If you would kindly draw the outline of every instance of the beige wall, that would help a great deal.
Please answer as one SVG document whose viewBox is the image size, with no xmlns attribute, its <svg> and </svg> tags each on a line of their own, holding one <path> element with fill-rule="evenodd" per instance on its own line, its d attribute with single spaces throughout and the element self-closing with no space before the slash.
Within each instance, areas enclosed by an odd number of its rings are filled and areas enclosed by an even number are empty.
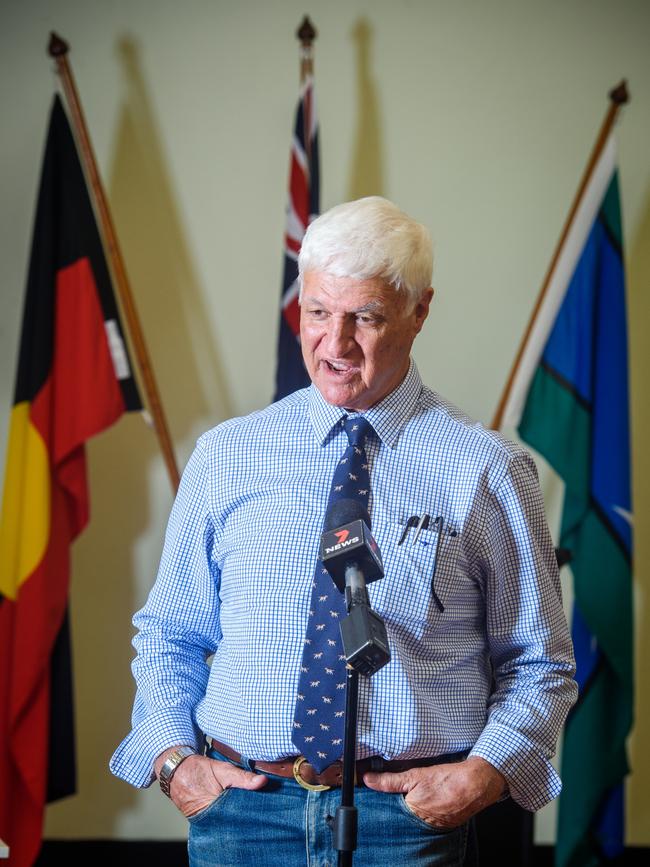
<svg viewBox="0 0 650 867">
<path fill-rule="evenodd" d="M 630 302 L 637 550 L 637 726 L 631 742 L 634 773 L 629 782 L 629 841 L 649 845 L 650 698 L 642 660 L 648 658 L 650 461 L 641 440 L 650 426 L 648 398 L 650 279 L 650 7 L 646 1 L 445 2 L 430 0 L 332 0 L 328 3 L 137 0 L 0 0 L 0 92 L 2 196 L 0 200 L 0 453 L 4 453 L 35 196 L 48 108 L 55 83 L 45 51 L 48 34 L 54 28 L 72 44 L 71 57 L 162 392 L 179 460 L 184 465 L 198 433 L 227 417 L 262 407 L 272 393 L 289 138 L 297 86 L 297 45 L 293 32 L 306 11 L 318 26 L 316 68 L 321 134 L 323 208 L 365 192 L 386 194 L 429 226 L 435 239 L 437 299 L 415 352 L 425 380 L 476 417 L 488 423 L 607 103 L 606 92 L 625 75 L 633 97 L 620 126 L 619 141 Z M 127 730 L 133 690 L 129 672 L 132 610 L 144 601 L 155 572 L 172 495 L 151 433 L 138 418 L 128 418 L 89 447 L 93 514 L 89 529 L 75 546 L 72 596 L 80 774 L 79 794 L 49 809 L 46 832 L 53 837 L 182 837 L 185 824 L 157 791 L 137 792 L 107 774 L 107 757 Z M 555 814 L 551 807 L 538 820 L 538 840 L 552 840 Z"/>
</svg>

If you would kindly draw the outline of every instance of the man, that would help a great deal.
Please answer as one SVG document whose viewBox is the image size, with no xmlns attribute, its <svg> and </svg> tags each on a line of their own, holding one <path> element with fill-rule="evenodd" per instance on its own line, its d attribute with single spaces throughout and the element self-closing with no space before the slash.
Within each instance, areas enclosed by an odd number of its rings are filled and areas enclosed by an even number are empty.
<svg viewBox="0 0 650 867">
<path fill-rule="evenodd" d="M 138 787 L 156 779 L 190 822 L 190 860 L 194 866 L 244 864 L 324 865 L 336 863 L 329 826 L 340 797 L 344 669 L 337 623 L 345 613 L 342 597 L 317 559 L 325 509 L 343 493 L 368 505 L 386 576 L 368 587 L 373 608 L 385 620 L 392 657 L 390 663 L 360 684 L 356 803 L 360 811 L 356 865 L 464 863 L 471 816 L 507 795 L 531 811 L 558 795 L 561 783 L 549 762 L 559 731 L 576 694 L 572 649 L 561 605 L 559 579 L 532 460 L 524 450 L 476 424 L 423 385 L 409 352 L 427 317 L 433 294 L 431 241 L 425 229 L 384 199 L 372 197 L 335 207 L 310 225 L 300 255 L 302 351 L 312 385 L 246 418 L 229 420 L 201 437 L 188 464 L 170 520 L 158 577 L 145 607 L 135 615 L 137 656 L 132 667 L 138 687 L 131 732 L 112 757 L 112 771 Z"/>
</svg>

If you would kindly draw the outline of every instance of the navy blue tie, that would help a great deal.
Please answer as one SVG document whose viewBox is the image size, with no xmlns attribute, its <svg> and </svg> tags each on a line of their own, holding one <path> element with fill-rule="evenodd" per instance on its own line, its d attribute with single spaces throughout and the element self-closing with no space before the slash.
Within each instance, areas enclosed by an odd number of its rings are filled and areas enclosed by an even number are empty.
<svg viewBox="0 0 650 867">
<path fill-rule="evenodd" d="M 346 666 L 340 634 L 339 621 L 347 614 L 344 597 L 336 587 L 319 558 L 316 565 L 297 696 L 292 740 L 300 753 L 306 757 L 319 773 L 342 756 L 343 747 L 345 704 Z M 370 487 L 368 464 L 364 443 L 373 428 L 362 416 L 343 418 L 340 423 L 345 429 L 349 443 L 335 470 L 329 497 L 328 508 L 336 501 L 344 498 L 358 500 L 367 510 Z"/>
</svg>

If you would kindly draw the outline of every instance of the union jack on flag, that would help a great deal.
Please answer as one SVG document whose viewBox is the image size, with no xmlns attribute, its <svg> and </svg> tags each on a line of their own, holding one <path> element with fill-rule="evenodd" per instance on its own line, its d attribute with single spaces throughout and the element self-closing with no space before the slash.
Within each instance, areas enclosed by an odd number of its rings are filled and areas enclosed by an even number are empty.
<svg viewBox="0 0 650 867">
<path fill-rule="evenodd" d="M 319 166 L 318 129 L 313 82 L 313 78 L 309 75 L 302 86 L 296 112 L 290 164 L 289 191 L 284 251 L 284 271 L 282 288 L 280 324 L 278 342 L 275 401 L 309 384 L 309 378 L 303 364 L 300 347 L 299 330 L 300 315 L 297 259 L 303 237 L 309 223 L 319 212 Z"/>
</svg>

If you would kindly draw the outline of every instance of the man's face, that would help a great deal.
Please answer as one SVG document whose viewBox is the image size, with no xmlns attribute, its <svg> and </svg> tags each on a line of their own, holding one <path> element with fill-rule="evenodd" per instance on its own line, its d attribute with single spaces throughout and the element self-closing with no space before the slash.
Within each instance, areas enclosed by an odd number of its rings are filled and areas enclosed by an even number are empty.
<svg viewBox="0 0 650 867">
<path fill-rule="evenodd" d="M 359 280 L 334 276 L 321 272 L 309 271 L 304 274 L 301 307 L 301 322 L 300 331 L 303 357 L 310 378 L 328 403 L 358 411 L 365 411 L 380 401 L 398 386 L 408 371 L 411 346 L 427 317 L 433 290 L 429 288 L 411 311 L 404 295 L 379 278 Z"/>
</svg>

